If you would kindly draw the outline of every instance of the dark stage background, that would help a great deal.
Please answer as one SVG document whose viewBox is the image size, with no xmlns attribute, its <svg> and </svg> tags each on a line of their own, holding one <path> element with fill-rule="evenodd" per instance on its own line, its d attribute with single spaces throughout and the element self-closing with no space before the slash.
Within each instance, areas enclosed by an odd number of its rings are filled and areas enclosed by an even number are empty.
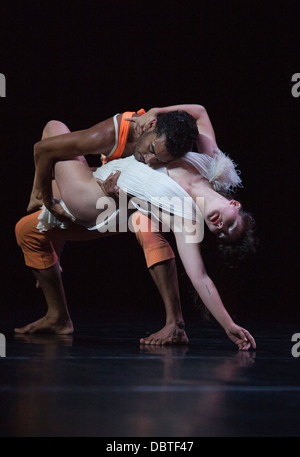
<svg viewBox="0 0 300 457">
<path fill-rule="evenodd" d="M 242 171 L 244 188 L 238 193 L 243 205 L 255 215 L 259 229 L 260 245 L 257 255 L 233 271 L 226 268 L 218 257 L 210 236 L 206 234 L 203 252 L 208 271 L 218 287 L 226 305 L 240 324 L 247 321 L 283 323 L 287 321 L 296 322 L 298 318 L 298 256 L 296 252 L 299 237 L 298 176 L 300 98 L 292 97 L 292 75 L 300 71 L 298 39 L 299 1 L 264 0 L 248 2 L 228 0 L 191 2 L 173 1 L 138 2 L 133 0 L 86 1 L 1 1 L 0 23 L 1 31 L 0 72 L 6 75 L 7 95 L 0 100 L 1 118 L 2 231 L 1 318 L 12 320 L 14 327 L 28 322 L 29 316 L 40 317 L 45 309 L 41 292 L 35 289 L 32 274 L 24 266 L 22 254 L 14 239 L 14 225 L 25 213 L 33 178 L 33 144 L 38 141 L 45 123 L 52 118 L 62 120 L 73 130 L 86 128 L 119 112 L 182 103 L 199 103 L 205 106 L 211 118 L 220 148 L 231 155 Z M 162 304 L 146 269 L 142 252 L 133 234 L 84 243 L 71 243 L 66 247 L 62 261 L 68 302 L 76 324 L 81 322 L 94 323 L 97 318 L 120 318 L 125 320 L 157 318 L 157 328 L 163 321 Z M 181 290 L 187 324 L 197 315 L 188 292 L 188 284 L 178 259 Z"/>
</svg>

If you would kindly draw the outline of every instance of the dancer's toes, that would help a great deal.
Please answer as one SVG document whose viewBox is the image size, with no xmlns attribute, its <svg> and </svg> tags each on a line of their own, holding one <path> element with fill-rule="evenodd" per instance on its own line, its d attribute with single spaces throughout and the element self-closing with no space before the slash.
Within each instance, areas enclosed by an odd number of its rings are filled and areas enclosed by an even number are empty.
<svg viewBox="0 0 300 457">
<path fill-rule="evenodd" d="M 146 345 L 157 346 L 185 344 L 188 344 L 188 339 L 186 334 L 184 330 L 184 326 L 181 324 L 167 324 L 164 328 L 148 337 L 140 339 L 140 343 Z"/>
<path fill-rule="evenodd" d="M 74 330 L 72 322 L 69 320 L 50 319 L 45 316 L 45 317 L 27 325 L 20 328 L 14 328 L 15 333 L 20 334 L 29 334 L 42 333 L 53 334 L 68 335 L 72 334 Z"/>
</svg>

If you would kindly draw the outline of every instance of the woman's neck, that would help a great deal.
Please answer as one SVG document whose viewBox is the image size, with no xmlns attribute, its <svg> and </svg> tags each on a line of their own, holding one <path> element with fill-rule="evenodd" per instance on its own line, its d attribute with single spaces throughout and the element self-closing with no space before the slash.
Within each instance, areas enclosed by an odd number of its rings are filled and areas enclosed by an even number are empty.
<svg viewBox="0 0 300 457">
<path fill-rule="evenodd" d="M 197 186 L 196 193 L 196 198 L 194 198 L 198 206 L 205 216 L 211 212 L 212 210 L 224 205 L 229 201 L 223 196 L 214 190 L 211 183 L 210 183 L 205 179 Z"/>
<path fill-rule="evenodd" d="M 174 161 L 166 166 L 169 176 L 181 186 L 193 198 L 200 210 L 204 215 L 210 212 L 213 208 L 221 205 L 227 202 L 227 199 L 215 191 L 211 183 L 207 179 L 200 175 L 198 171 L 190 164 L 180 161 Z"/>
</svg>

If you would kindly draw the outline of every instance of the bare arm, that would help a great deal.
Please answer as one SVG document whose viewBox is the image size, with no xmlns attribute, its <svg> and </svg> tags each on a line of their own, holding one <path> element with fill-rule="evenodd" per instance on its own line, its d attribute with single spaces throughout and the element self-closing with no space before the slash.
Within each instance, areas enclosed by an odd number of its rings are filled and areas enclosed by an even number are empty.
<svg viewBox="0 0 300 457">
<path fill-rule="evenodd" d="M 83 130 L 50 137 L 44 139 L 35 144 L 34 151 L 35 158 L 39 159 L 42 156 L 47 155 L 48 159 L 54 162 L 60 160 L 72 159 L 80 155 L 97 154 L 106 154 L 113 146 L 115 138 L 114 124 L 112 118 L 110 118 L 105 121 L 101 122 L 90 128 Z"/>
<path fill-rule="evenodd" d="M 178 233 L 174 232 L 176 239 L 178 250 L 180 256 L 186 271 L 192 283 L 204 304 L 217 321 L 224 329 L 229 338 L 236 344 L 237 344 L 240 350 L 248 350 L 251 346 L 255 349 L 256 345 L 254 339 L 247 330 L 235 324 L 231 317 L 225 308 L 220 297 L 216 287 L 211 279 L 207 274 L 200 250 L 200 245 L 195 243 L 185 243 L 185 237 L 184 233 Z"/>
<path fill-rule="evenodd" d="M 166 107 L 160 108 L 152 108 L 148 111 L 153 115 L 157 116 L 159 114 L 163 114 L 172 111 L 185 111 L 195 118 L 198 127 L 199 133 L 204 134 L 208 137 L 215 141 L 216 141 L 214 130 L 207 112 L 204 106 L 196 104 L 181 104 L 179 105 L 174 105 Z"/>
</svg>

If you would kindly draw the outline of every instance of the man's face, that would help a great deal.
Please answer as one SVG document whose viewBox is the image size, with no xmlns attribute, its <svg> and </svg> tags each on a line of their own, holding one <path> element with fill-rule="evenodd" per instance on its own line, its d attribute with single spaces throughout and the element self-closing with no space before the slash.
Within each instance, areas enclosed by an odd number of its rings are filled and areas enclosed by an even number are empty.
<svg viewBox="0 0 300 457">
<path fill-rule="evenodd" d="M 174 157 L 167 151 L 165 143 L 165 136 L 159 137 L 153 131 L 142 134 L 138 140 L 133 152 L 135 159 L 141 162 L 145 163 L 149 165 L 153 165 L 157 166 L 159 163 L 163 164 L 174 160 Z"/>
</svg>

